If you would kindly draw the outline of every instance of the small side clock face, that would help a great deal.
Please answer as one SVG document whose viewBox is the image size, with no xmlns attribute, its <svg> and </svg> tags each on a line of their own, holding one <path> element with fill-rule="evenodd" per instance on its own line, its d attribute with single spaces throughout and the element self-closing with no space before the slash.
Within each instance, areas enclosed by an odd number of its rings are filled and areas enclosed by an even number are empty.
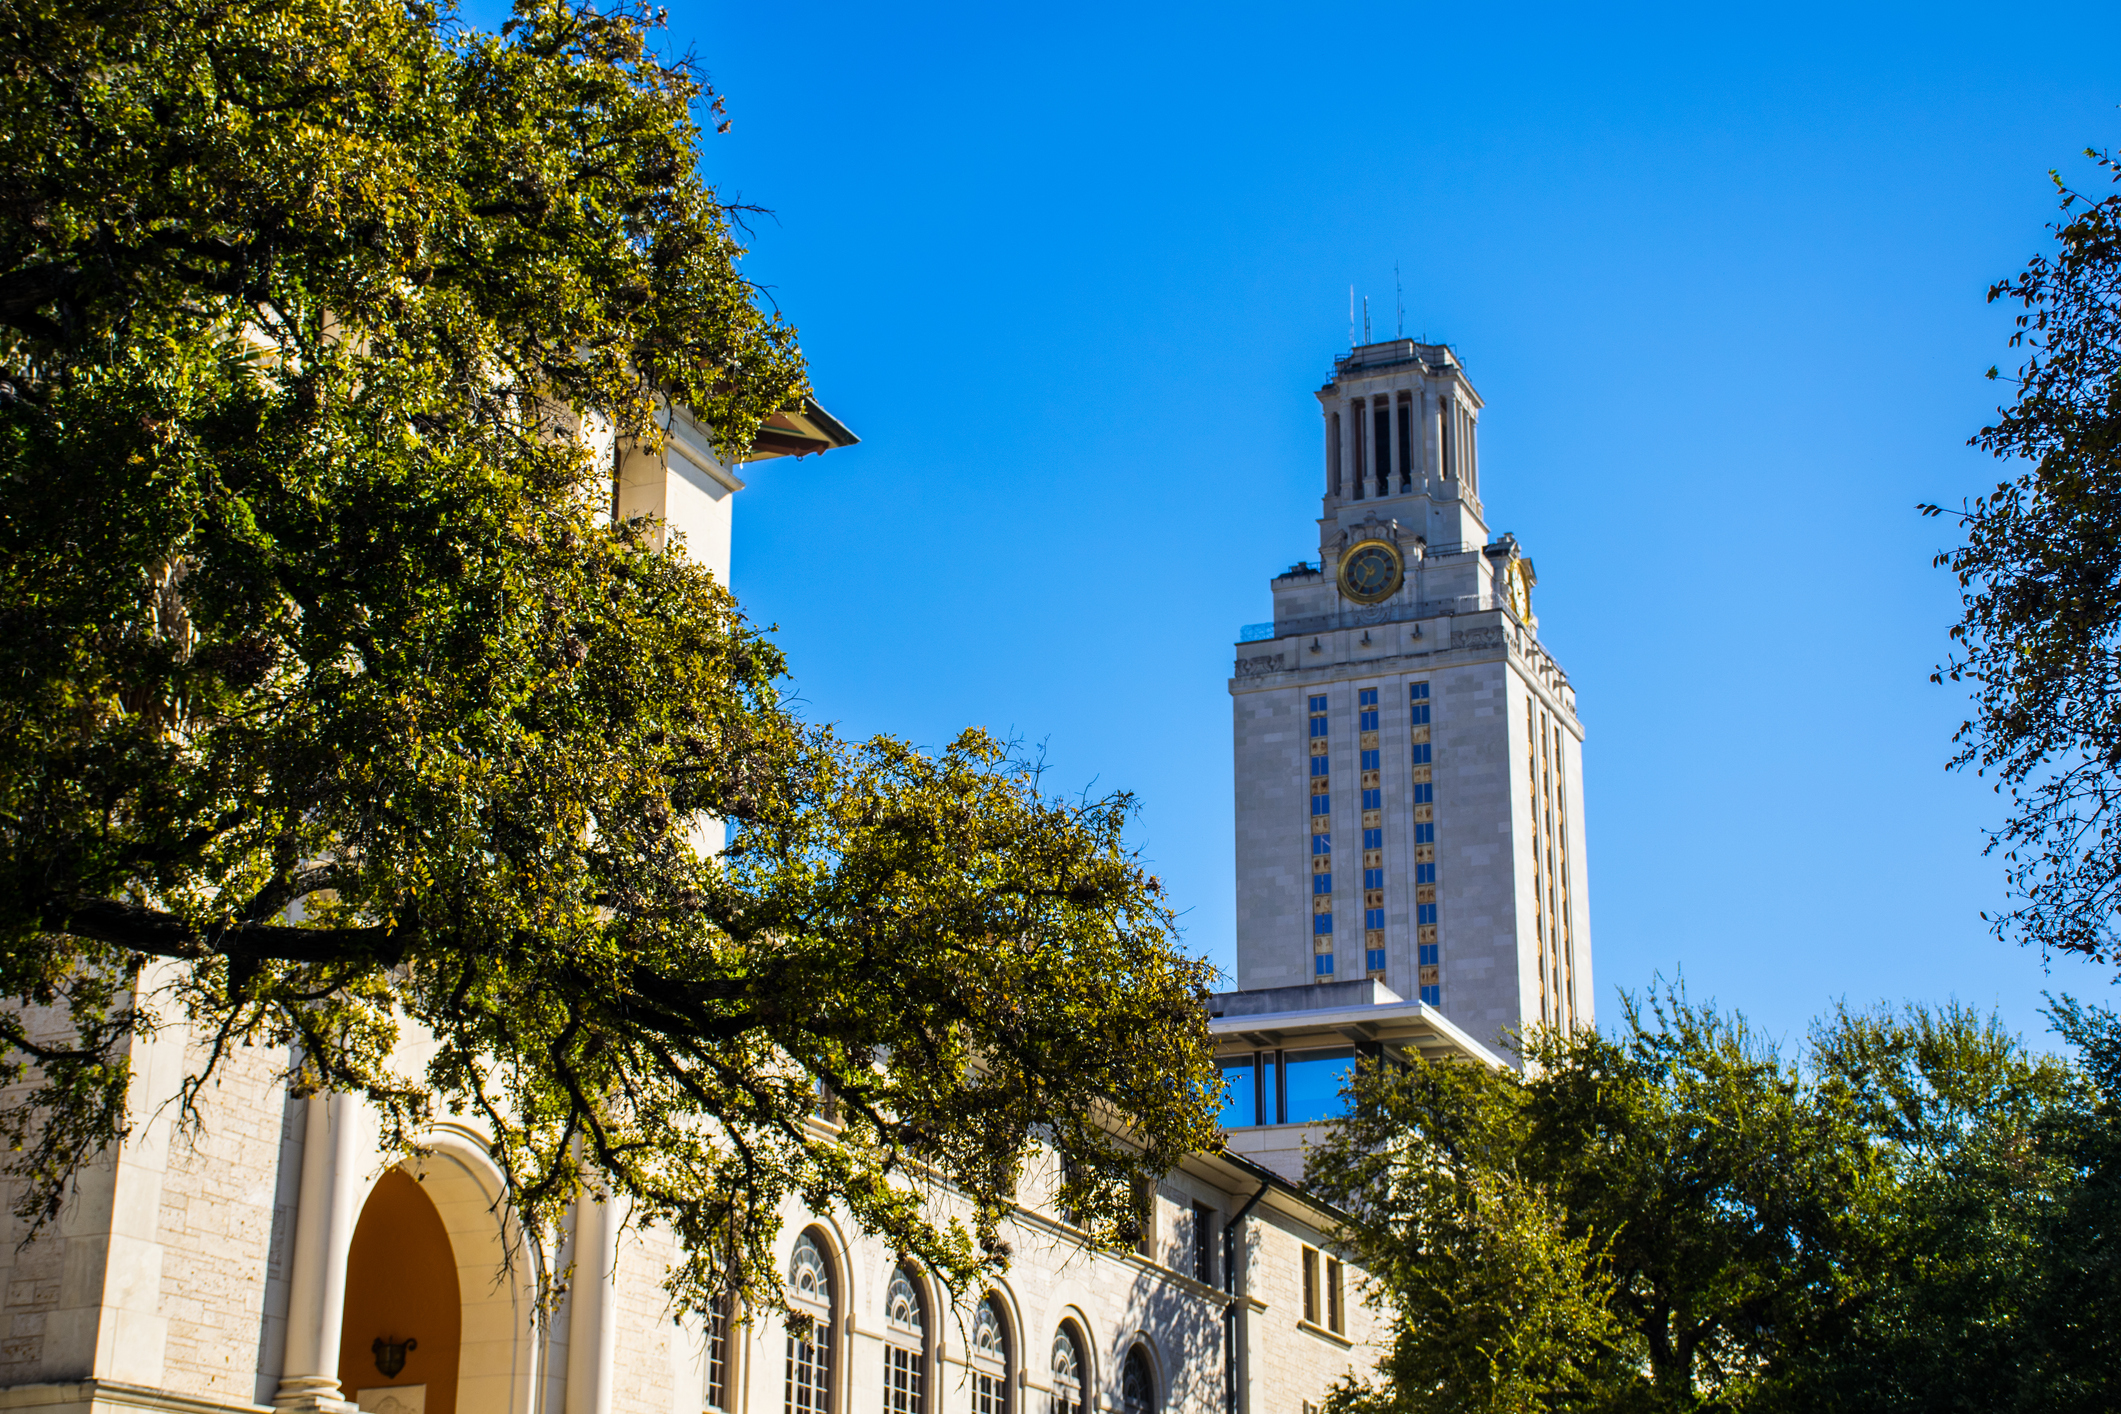
<svg viewBox="0 0 2121 1414">
<path fill-rule="evenodd" d="M 1396 547 L 1384 541 L 1364 541 L 1354 546 L 1342 557 L 1339 569 L 1339 585 L 1344 596 L 1359 603 L 1374 604 L 1388 598 L 1400 588 L 1403 577 L 1403 561 Z"/>
</svg>

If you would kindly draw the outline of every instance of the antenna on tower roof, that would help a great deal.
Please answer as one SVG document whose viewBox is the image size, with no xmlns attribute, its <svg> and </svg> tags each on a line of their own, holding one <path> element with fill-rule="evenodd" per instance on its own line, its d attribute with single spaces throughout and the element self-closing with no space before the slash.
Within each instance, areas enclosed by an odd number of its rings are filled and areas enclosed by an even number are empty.
<svg viewBox="0 0 2121 1414">
<path fill-rule="evenodd" d="M 1396 338 L 1404 338 L 1404 314 L 1403 291 L 1399 263 L 1395 261 Z"/>
</svg>

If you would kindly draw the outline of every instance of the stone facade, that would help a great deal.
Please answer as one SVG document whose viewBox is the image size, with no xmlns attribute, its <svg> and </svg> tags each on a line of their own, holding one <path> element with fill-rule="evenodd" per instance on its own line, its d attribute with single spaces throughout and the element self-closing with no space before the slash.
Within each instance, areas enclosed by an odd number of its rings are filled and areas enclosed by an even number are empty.
<svg viewBox="0 0 2121 1414">
<path fill-rule="evenodd" d="M 1478 397 L 1450 349 L 1400 340 L 1351 350 L 1320 394 L 1327 434 L 1327 483 L 1318 524 L 1320 556 L 1273 579 L 1274 620 L 1245 631 L 1232 678 L 1239 986 L 1249 989 L 1369 977 L 1435 1006 L 1489 1046 L 1506 1046 L 1510 1030 L 1535 1022 L 1594 1021 L 1582 808 L 1581 727 L 1567 678 L 1540 644 L 1530 596 L 1537 576 L 1511 535 L 1490 541 L 1481 500 L 1477 448 Z M 1371 587 L 1351 579 L 1363 556 L 1397 570 Z"/>
</svg>

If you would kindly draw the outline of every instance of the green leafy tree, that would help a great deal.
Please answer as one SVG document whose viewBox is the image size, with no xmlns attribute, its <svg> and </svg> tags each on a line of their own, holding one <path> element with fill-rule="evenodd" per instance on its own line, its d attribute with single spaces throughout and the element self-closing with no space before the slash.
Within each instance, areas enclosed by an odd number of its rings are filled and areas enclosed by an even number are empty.
<svg viewBox="0 0 2121 1414">
<path fill-rule="evenodd" d="M 757 307 L 728 211 L 697 174 L 698 118 L 721 106 L 690 66 L 659 59 L 643 13 L 525 0 L 497 36 L 421 3 L 344 7 L 321 0 L 0 0 L 0 996 L 0 1115 L 23 1216 L 48 1219 L 80 1165 L 125 1135 L 133 1043 L 156 1027 L 185 1026 L 203 1042 L 186 1105 L 238 1044 L 293 1047 L 296 1085 L 364 1095 L 399 1146 L 440 1111 L 479 1115 L 528 1229 L 548 1228 L 588 1178 L 683 1242 L 676 1294 L 695 1308 L 733 1283 L 772 1296 L 762 1265 L 783 1197 L 846 1213 L 959 1283 L 1006 1256 L 996 1233 L 1019 1170 L 1042 1143 L 1066 1157 L 1067 1204 L 1111 1237 L 1129 1217 L 1128 1181 L 1214 1138 L 1201 965 L 1177 951 L 1162 891 L 1122 841 L 1129 799 L 1056 799 L 1031 767 L 976 731 L 937 754 L 838 739 L 782 706 L 782 658 L 709 574 L 643 524 L 611 524 L 606 434 L 652 446 L 667 402 L 689 407 L 728 449 L 806 389 L 793 330 Z M 404 1026 L 439 1043 L 417 1075 L 387 1064 Z M 837 1123 L 812 1123 L 824 1089 Z M 728 827 L 719 860 L 701 836 Z"/>
<path fill-rule="evenodd" d="M 1957 579 L 1964 601 L 1951 656 L 1932 677 L 1973 685 L 1973 711 L 1957 732 L 1952 766 L 1992 774 L 2011 806 L 1989 845 L 2005 860 L 2011 903 L 1990 917 L 1998 937 L 2115 962 L 2115 910 L 2121 903 L 2121 622 L 2121 196 L 2083 194 L 2054 174 L 2065 218 L 2054 225 L 2054 248 L 2034 255 L 2020 275 L 1992 286 L 1988 299 L 2019 306 L 2011 346 L 2025 350 L 2009 405 L 1971 440 L 2018 469 L 1989 492 L 1950 511 L 1931 503 L 1920 510 L 1957 521 L 1965 541 L 1936 557 Z M 2095 150 L 2085 154 L 2118 178 L 2116 159 Z"/>
</svg>

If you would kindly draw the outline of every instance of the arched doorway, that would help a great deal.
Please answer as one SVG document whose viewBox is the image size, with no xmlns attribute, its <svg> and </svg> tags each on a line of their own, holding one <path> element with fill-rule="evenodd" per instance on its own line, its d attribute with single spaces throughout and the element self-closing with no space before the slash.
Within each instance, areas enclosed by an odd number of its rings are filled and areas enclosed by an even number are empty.
<svg viewBox="0 0 2121 1414">
<path fill-rule="evenodd" d="M 456 1257 L 443 1220 L 421 1184 L 403 1170 L 393 1168 L 376 1183 L 362 1210 L 349 1249 L 338 1376 L 344 1398 L 378 1409 L 387 1387 L 422 1387 L 417 1397 L 410 1388 L 398 1401 L 406 1413 L 456 1414 L 462 1316 Z M 414 1343 L 402 1352 L 403 1365 L 393 1374 L 384 1373 L 397 1351 L 376 1351 L 379 1340 L 393 1347 Z"/>
</svg>

